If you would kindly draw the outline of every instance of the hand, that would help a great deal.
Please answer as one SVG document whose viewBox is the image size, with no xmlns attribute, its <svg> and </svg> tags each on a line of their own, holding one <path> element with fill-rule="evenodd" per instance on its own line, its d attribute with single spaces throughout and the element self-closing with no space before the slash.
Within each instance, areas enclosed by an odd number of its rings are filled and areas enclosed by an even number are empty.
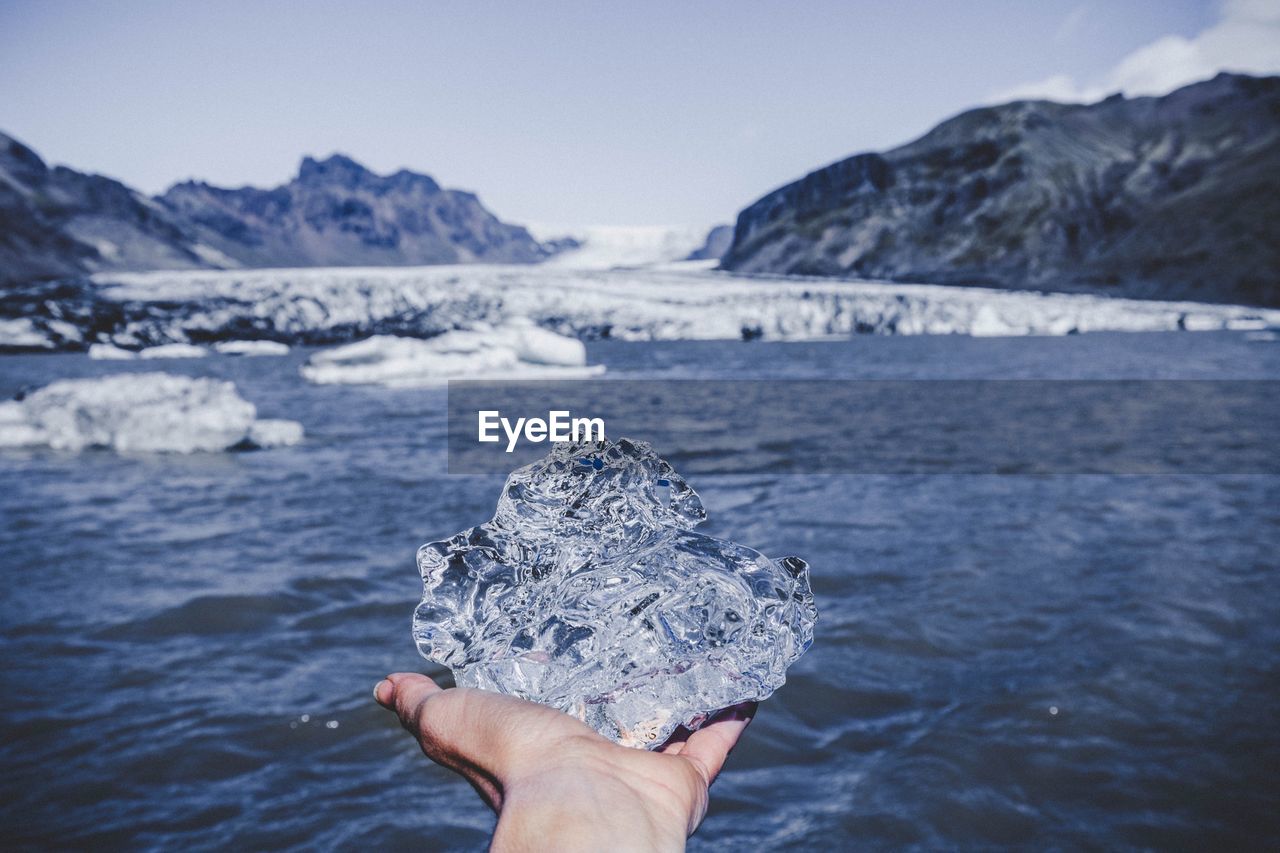
<svg viewBox="0 0 1280 853">
<path fill-rule="evenodd" d="M 394 711 L 430 759 L 464 776 L 499 816 L 492 843 L 493 850 L 680 850 L 706 814 L 709 787 L 756 710 L 753 702 L 727 709 L 697 731 L 674 738 L 657 751 L 636 750 L 612 743 L 578 720 L 555 709 L 505 695 L 469 688 L 443 689 L 421 674 L 393 673 L 375 687 L 374 696 L 380 704 Z"/>
</svg>

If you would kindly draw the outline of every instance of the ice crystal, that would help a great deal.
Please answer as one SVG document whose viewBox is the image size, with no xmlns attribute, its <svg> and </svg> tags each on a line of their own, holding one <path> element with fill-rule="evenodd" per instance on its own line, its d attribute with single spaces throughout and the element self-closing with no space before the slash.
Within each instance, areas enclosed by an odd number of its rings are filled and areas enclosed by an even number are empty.
<svg viewBox="0 0 1280 853">
<path fill-rule="evenodd" d="M 805 561 L 795 557 L 773 560 L 750 548 L 692 531 L 706 516 L 699 497 L 648 444 L 626 440 L 558 446 L 546 457 L 509 475 L 491 521 L 420 548 L 417 557 L 425 592 L 414 618 L 414 636 L 422 656 L 451 668 L 458 684 L 515 695 L 562 709 L 620 744 L 652 747 L 662 743 L 681 725 L 696 729 L 711 713 L 740 702 L 767 697 L 785 681 L 785 671 L 811 644 L 816 613 Z"/>
</svg>

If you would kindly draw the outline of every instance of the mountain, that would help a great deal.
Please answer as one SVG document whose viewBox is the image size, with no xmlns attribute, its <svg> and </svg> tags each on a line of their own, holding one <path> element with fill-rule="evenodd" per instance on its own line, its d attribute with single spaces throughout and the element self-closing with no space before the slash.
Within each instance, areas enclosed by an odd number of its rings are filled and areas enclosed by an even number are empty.
<svg viewBox="0 0 1280 853">
<path fill-rule="evenodd" d="M 83 174 L 64 167 L 49 168 L 33 150 L 9 136 L 0 133 L 0 284 L 67 276 L 104 269 L 189 268 L 216 265 L 220 259 L 215 252 L 197 243 L 158 203 L 110 178 Z"/>
<path fill-rule="evenodd" d="M 101 271 L 279 266 L 408 265 L 475 262 L 532 263 L 554 254 L 558 247 L 541 245 L 522 227 L 501 222 L 472 193 L 441 188 L 432 178 L 405 170 L 379 177 L 347 157 L 336 155 L 321 161 L 306 157 L 295 180 L 274 189 L 221 189 L 202 183 L 182 183 L 153 199 L 115 180 L 48 165 L 27 145 L 0 133 L 0 285 L 66 277 Z"/>
<path fill-rule="evenodd" d="M 335 155 L 323 160 L 304 159 L 296 179 L 274 189 L 224 189 L 197 182 L 178 183 L 157 200 L 178 219 L 191 225 L 199 239 L 246 266 L 390 266 L 476 262 L 529 263 L 541 260 L 550 253 L 522 227 L 505 223 L 488 211 L 472 193 L 442 188 L 432 177 L 404 170 L 388 176 L 377 175 L 346 156 Z"/>
<path fill-rule="evenodd" d="M 765 196 L 739 213 L 733 242 L 721 268 L 743 272 L 802 274 L 1028 289 L 1097 292 L 1129 296 L 1280 305 L 1280 77 L 1258 78 L 1227 73 L 1158 98 L 1109 98 L 1092 106 L 1023 101 L 968 111 L 944 122 L 918 140 L 884 153 L 865 153 L 837 162 Z"/>
</svg>

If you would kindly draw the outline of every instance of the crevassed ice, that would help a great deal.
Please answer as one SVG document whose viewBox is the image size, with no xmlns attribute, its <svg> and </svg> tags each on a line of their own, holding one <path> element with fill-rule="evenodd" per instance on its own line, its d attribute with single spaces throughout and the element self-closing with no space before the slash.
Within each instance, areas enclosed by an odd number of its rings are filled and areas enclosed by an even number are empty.
<svg viewBox="0 0 1280 853">
<path fill-rule="evenodd" d="M 470 329 L 451 331 L 425 340 L 379 334 L 359 342 L 316 353 L 299 369 L 306 379 L 317 384 L 379 384 L 399 387 L 432 384 L 455 378 L 535 378 L 558 379 L 581 378 L 604 373 L 602 365 L 587 366 L 585 347 L 579 340 L 536 327 L 527 321 L 515 320 L 496 327 L 479 324 Z"/>
<path fill-rule="evenodd" d="M 784 683 L 786 669 L 810 647 L 816 614 L 806 563 L 796 556 L 773 560 L 748 547 L 693 532 L 706 515 L 697 493 L 646 443 L 625 440 L 558 446 L 543 460 L 516 470 L 507 478 L 493 520 L 420 548 L 417 557 L 425 594 L 414 615 L 413 634 L 422 656 L 451 668 L 459 685 L 499 691 L 560 708 L 622 745 L 653 747 L 664 742 L 681 724 L 695 729 L 710 713 L 743 701 L 763 699 Z"/>
<path fill-rule="evenodd" d="M 257 420 L 255 405 L 241 398 L 232 382 L 159 373 L 130 373 L 111 376 L 57 381 L 26 395 L 23 399 L 0 403 L 0 447 L 39 446 L 76 451 L 92 447 L 110 448 L 120 452 L 162 452 L 185 453 L 294 444 L 302 440 L 302 426 L 293 420 Z"/>
</svg>

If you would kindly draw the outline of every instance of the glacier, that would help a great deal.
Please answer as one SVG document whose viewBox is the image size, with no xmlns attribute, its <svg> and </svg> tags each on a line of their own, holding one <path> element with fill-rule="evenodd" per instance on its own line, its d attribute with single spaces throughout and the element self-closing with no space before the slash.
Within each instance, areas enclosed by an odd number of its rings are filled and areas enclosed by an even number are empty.
<svg viewBox="0 0 1280 853">
<path fill-rule="evenodd" d="M 187 453 L 295 445 L 303 439 L 302 425 L 290 420 L 258 419 L 255 406 L 241 397 L 232 382 L 159 373 L 125 373 L 111 376 L 60 380 L 24 395 L 21 399 L 0 403 L 0 447 L 48 447 L 58 450 L 79 451 L 90 448 L 107 448 L 122 453 Z"/>
<path fill-rule="evenodd" d="M 645 267 L 678 262 L 702 246 L 709 228 L 703 227 L 653 226 L 615 226 L 599 225 L 579 227 L 558 227 L 536 224 L 529 227 L 536 238 L 544 241 L 568 236 L 578 241 L 579 247 L 557 253 L 543 263 L 542 267 L 604 270 L 622 267 Z"/>
<path fill-rule="evenodd" d="M 544 458 L 509 475 L 492 520 L 447 539 L 422 545 L 416 556 L 425 591 L 413 619 L 413 635 L 421 655 L 452 670 L 459 685 L 497 691 L 553 706 L 582 720 L 606 737 L 629 747 L 656 747 L 682 725 L 694 730 L 714 712 L 744 701 L 765 699 L 784 683 L 786 671 L 811 645 L 816 612 L 806 563 L 795 556 L 775 560 L 744 546 L 693 531 L 707 517 L 698 495 L 647 443 L 624 440 L 559 445 Z"/>
<path fill-rule="evenodd" d="M 335 345 L 379 335 L 419 338 L 522 319 L 553 332 L 582 339 L 663 340 L 758 339 L 782 341 L 863 334 L 1057 335 L 1101 331 L 1152 331 L 1280 328 L 1280 311 L 1246 306 L 1133 300 L 1077 294 L 1054 294 L 942 286 L 767 277 L 754 278 L 709 271 L 696 262 L 614 270 L 508 266 L 201 271 L 100 274 L 70 297 L 23 303 L 24 317 L 0 321 L 0 349 L 79 349 L 95 342 L 134 350 L 163 344 L 262 339 L 312 345 Z"/>
</svg>

